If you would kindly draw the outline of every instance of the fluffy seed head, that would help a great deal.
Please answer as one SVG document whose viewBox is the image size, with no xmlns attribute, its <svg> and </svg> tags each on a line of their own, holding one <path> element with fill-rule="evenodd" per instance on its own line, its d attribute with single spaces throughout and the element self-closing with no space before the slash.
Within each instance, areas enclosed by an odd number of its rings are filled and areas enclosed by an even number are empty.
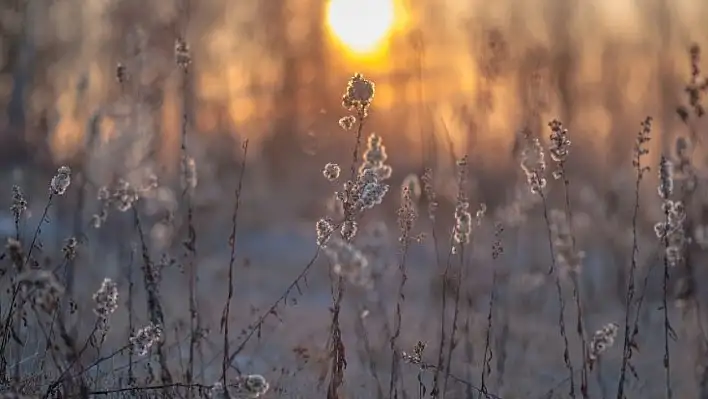
<svg viewBox="0 0 708 399">
<path fill-rule="evenodd" d="M 341 171 L 341 169 L 339 165 L 332 163 L 327 163 L 324 168 L 322 172 L 325 178 L 330 181 L 334 181 L 338 179 L 340 175 Z"/>
<path fill-rule="evenodd" d="M 51 179 L 50 186 L 50 192 L 55 195 L 64 195 L 71 182 L 71 169 L 67 166 L 61 166 L 57 171 L 56 175 Z"/>
<path fill-rule="evenodd" d="M 354 125 L 356 122 L 356 117 L 350 115 L 340 118 L 339 123 L 340 127 L 344 130 L 347 131 L 351 130 Z"/>
<path fill-rule="evenodd" d="M 594 363 L 603 352 L 613 345 L 619 329 L 619 325 L 615 323 L 609 323 L 594 333 L 588 349 L 588 355 L 591 362 Z"/>
<path fill-rule="evenodd" d="M 342 104 L 345 109 L 350 110 L 355 110 L 360 113 L 365 114 L 373 99 L 375 91 L 375 87 L 374 83 L 364 78 L 363 74 L 357 73 L 348 81 L 346 91 L 342 98 Z"/>
<path fill-rule="evenodd" d="M 108 278 L 105 278 L 97 292 L 92 296 L 95 303 L 94 312 L 100 318 L 106 320 L 118 307 L 118 293 L 117 284 Z"/>
<path fill-rule="evenodd" d="M 151 323 L 150 324 L 138 330 L 136 334 L 130 337 L 130 341 L 134 353 L 140 356 L 145 356 L 153 345 L 161 340 L 163 336 L 163 332 L 161 327 Z"/>
</svg>

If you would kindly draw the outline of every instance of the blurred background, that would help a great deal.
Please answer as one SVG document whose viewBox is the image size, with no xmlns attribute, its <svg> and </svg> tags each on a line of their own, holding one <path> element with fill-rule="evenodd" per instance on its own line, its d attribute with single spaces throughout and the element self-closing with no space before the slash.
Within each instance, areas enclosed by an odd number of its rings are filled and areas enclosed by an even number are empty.
<svg viewBox="0 0 708 399">
<path fill-rule="evenodd" d="M 590 332 L 623 317 L 634 193 L 633 146 L 642 119 L 655 118 L 648 160 L 653 168 L 641 188 L 642 266 L 648 267 L 657 254 L 651 226 L 662 218 L 655 169 L 660 153 L 673 154 L 676 138 L 689 137 L 697 150 L 692 161 L 701 182 L 708 159 L 699 139 L 708 128 L 705 117 L 682 119 L 676 109 L 689 104 L 685 89 L 691 82 L 691 45 L 708 48 L 708 2 L 691 0 L 498 0 L 270 0 L 266 1 L 182 0 L 3 0 L 0 4 L 0 181 L 6 189 L 0 233 L 12 237 L 11 185 L 23 188 L 31 207 L 25 233 L 33 232 L 46 201 L 47 184 L 59 165 L 70 165 L 75 172 L 71 191 L 50 209 L 50 224 L 41 229 L 48 258 L 70 236 L 79 237 L 83 247 L 69 284 L 88 299 L 103 277 L 113 277 L 124 288 L 124 273 L 137 245 L 131 217 L 116 212 L 100 230 L 91 227 L 91 216 L 99 211 L 96 191 L 122 177 L 136 184 L 155 173 L 161 186 L 144 205 L 153 256 L 179 259 L 187 232 L 178 183 L 182 117 L 187 116 L 190 154 L 195 158 L 199 180 L 194 199 L 204 318 L 216 335 L 228 262 L 228 235 L 245 140 L 249 146 L 239 225 L 239 276 L 234 323 L 244 327 L 273 302 L 314 254 L 314 222 L 325 214 L 335 188 L 321 176 L 326 162 L 349 165 L 355 136 L 338 128 L 337 120 L 348 113 L 340 104 L 348 79 L 357 71 L 376 84 L 376 93 L 364 132 L 382 135 L 393 170 L 391 194 L 367 218 L 389 223 L 393 238 L 389 249 L 395 256 L 395 217 L 400 197 L 397 188 L 406 176 L 432 168 L 441 202 L 439 228 L 449 229 L 456 193 L 455 159 L 469 155 L 469 196 L 473 209 L 485 202 L 489 216 L 480 235 L 480 255 L 473 262 L 469 315 L 483 335 L 491 276 L 490 255 L 495 220 L 511 225 L 501 269 L 508 292 L 501 311 L 507 327 L 494 332 L 517 360 L 506 372 L 513 386 L 497 380 L 495 388 L 503 397 L 522 397 L 551 386 L 563 376 L 562 355 L 554 338 L 535 348 L 538 337 L 557 337 L 555 301 L 545 271 L 548 255 L 539 203 L 527 199 L 519 164 L 519 131 L 526 129 L 547 144 L 551 118 L 563 120 L 573 143 L 568 163 L 579 245 L 587 254 L 582 277 Z M 267 335 L 275 337 L 250 349 L 249 363 L 262 374 L 292 360 L 292 345 L 310 345 L 313 352 L 328 328 L 330 297 L 326 261 L 313 272 L 313 282 L 295 307 L 283 311 L 284 324 L 273 322 Z M 437 324 L 425 318 L 439 312 L 438 270 L 429 242 L 416 247 L 405 321 L 420 333 L 403 338 L 410 347 L 418 340 L 436 341 Z M 697 352 L 697 321 L 684 313 L 687 340 L 676 342 L 677 355 L 693 359 L 676 368 L 679 397 L 708 397 L 708 372 Z M 657 387 L 662 353 L 651 349 L 662 329 L 648 329 L 643 378 L 632 388 L 648 399 Z M 166 313 L 178 320 L 185 317 L 184 278 L 176 268 L 164 294 L 171 299 Z M 174 56 L 176 37 L 188 42 L 192 64 L 185 86 Z M 614 361 L 597 373 L 597 393 L 613 386 L 620 349 L 615 348 Z M 549 208 L 562 208 L 562 184 L 550 183 Z M 705 190 L 699 183 L 694 224 L 703 226 Z M 510 207 L 530 214 L 519 227 L 509 220 Z M 645 324 L 657 327 L 659 312 L 647 305 Z M 304 317 L 313 319 L 285 333 L 282 325 Z M 351 303 L 350 323 L 354 323 L 363 305 L 356 299 Z M 352 397 L 366 397 L 367 390 L 352 382 Z M 116 65 L 123 64 L 127 78 L 121 85 L 116 78 Z M 288 377 L 280 374 L 280 386 L 289 388 Z M 659 300 L 659 280 L 650 298 Z M 116 341 L 124 338 L 125 330 L 112 333 Z M 381 284 L 396 284 L 395 273 Z M 349 373 L 363 366 L 352 360 Z M 696 65 L 708 70 L 705 59 Z"/>
</svg>

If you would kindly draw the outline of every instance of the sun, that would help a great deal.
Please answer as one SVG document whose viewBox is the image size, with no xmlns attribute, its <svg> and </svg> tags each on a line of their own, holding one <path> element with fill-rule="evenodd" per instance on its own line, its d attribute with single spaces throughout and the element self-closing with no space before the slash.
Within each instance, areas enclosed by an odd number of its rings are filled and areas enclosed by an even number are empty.
<svg viewBox="0 0 708 399">
<path fill-rule="evenodd" d="M 394 0 L 330 0 L 327 9 L 327 24 L 336 38 L 351 51 L 357 54 L 365 55 L 375 52 L 384 42 L 394 26 L 395 18 L 395 11 Z"/>
</svg>

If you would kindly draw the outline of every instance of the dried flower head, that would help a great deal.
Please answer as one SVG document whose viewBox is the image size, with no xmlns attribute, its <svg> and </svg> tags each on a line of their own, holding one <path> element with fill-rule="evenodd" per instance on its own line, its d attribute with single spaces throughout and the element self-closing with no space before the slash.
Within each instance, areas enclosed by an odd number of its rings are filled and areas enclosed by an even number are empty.
<svg viewBox="0 0 708 399">
<path fill-rule="evenodd" d="M 401 187 L 401 204 L 397 211 L 397 219 L 399 230 L 399 243 L 406 245 L 411 241 L 418 241 L 422 240 L 422 234 L 416 237 L 412 236 L 413 228 L 418 218 L 418 212 L 412 197 L 411 190 L 408 186 L 405 185 Z"/>
<path fill-rule="evenodd" d="M 239 387 L 247 394 L 249 398 L 258 398 L 266 394 L 269 390 L 270 386 L 266 379 L 262 376 L 257 374 L 252 374 L 241 378 L 239 383 Z"/>
<path fill-rule="evenodd" d="M 552 160 L 558 164 L 558 168 L 553 173 L 553 177 L 557 179 L 561 178 L 565 172 L 565 164 L 570 150 L 571 142 L 568 138 L 568 131 L 559 120 L 554 119 L 548 124 L 551 130 L 550 138 L 551 144 L 549 151 Z"/>
<path fill-rule="evenodd" d="M 93 299 L 95 303 L 94 312 L 98 317 L 104 320 L 107 320 L 109 316 L 117 310 L 118 306 L 118 291 L 117 284 L 109 278 L 105 278 L 100 287 L 93 295 Z"/>
<path fill-rule="evenodd" d="M 65 242 L 62 248 L 62 252 L 66 260 L 73 260 L 76 258 L 77 254 L 78 240 L 74 237 L 69 237 Z"/>
<path fill-rule="evenodd" d="M 633 165 L 637 170 L 639 179 L 643 178 L 644 174 L 651 169 L 647 166 L 641 166 L 641 158 L 648 154 L 649 152 L 645 145 L 650 141 L 651 137 L 652 126 L 653 118 L 649 116 L 641 123 L 641 128 L 637 135 L 635 142 L 634 151 Z"/>
<path fill-rule="evenodd" d="M 363 116 L 365 116 L 370 105 L 375 93 L 375 87 L 374 83 L 364 78 L 363 74 L 357 73 L 348 81 L 345 93 L 342 98 L 342 104 L 345 109 L 350 110 L 355 110 Z"/>
<path fill-rule="evenodd" d="M 686 216 L 685 207 L 681 201 L 664 200 L 662 204 L 662 209 L 665 217 L 664 221 L 656 223 L 654 227 L 655 233 L 657 237 L 664 240 L 665 248 L 665 255 L 670 266 L 676 266 L 681 259 L 682 250 L 686 242 L 684 223 Z"/>
<path fill-rule="evenodd" d="M 135 187 L 126 180 L 121 178 L 117 181 L 113 187 L 100 187 L 98 190 L 97 198 L 101 206 L 99 213 L 92 216 L 92 223 L 95 228 L 100 228 L 107 219 L 111 206 L 115 207 L 118 211 L 123 212 L 130 210 L 139 199 L 145 196 L 150 192 L 155 190 L 158 186 L 158 182 L 157 178 L 153 173 L 147 176 L 145 182 L 139 187 Z M 182 174 L 182 182 L 196 185 L 196 173 L 187 175 L 188 179 L 184 179 L 185 174 Z"/>
<path fill-rule="evenodd" d="M 12 188 L 12 204 L 10 208 L 14 218 L 17 223 L 23 214 L 27 209 L 27 202 L 22 191 L 20 187 L 15 184 Z"/>
<path fill-rule="evenodd" d="M 521 166 L 526 176 L 528 185 L 533 193 L 540 194 L 546 185 L 545 172 L 546 167 L 543 149 L 538 138 L 532 138 L 528 132 L 526 132 L 526 145 L 523 150 L 521 156 Z"/>
<path fill-rule="evenodd" d="M 591 368 L 595 362 L 605 350 L 613 345 L 619 329 L 619 326 L 615 323 L 609 323 L 599 330 L 595 332 L 591 340 L 588 350 L 588 356 Z"/>
<path fill-rule="evenodd" d="M 358 223 L 354 220 L 345 220 L 342 224 L 340 231 L 341 237 L 346 241 L 352 241 L 358 231 Z"/>
<path fill-rule="evenodd" d="M 61 166 L 57 171 L 56 175 L 51 179 L 50 186 L 50 192 L 55 195 L 64 195 L 71 182 L 71 169 L 67 166 Z"/>
<path fill-rule="evenodd" d="M 326 179 L 330 181 L 334 181 L 338 179 L 340 175 L 341 171 L 341 169 L 339 165 L 332 163 L 327 163 L 324 168 L 322 173 Z"/>
<path fill-rule="evenodd" d="M 318 247 L 325 247 L 331 236 L 334 231 L 335 227 L 331 219 L 327 218 L 322 218 L 316 223 L 317 243 Z"/>
<path fill-rule="evenodd" d="M 413 350 L 412 355 L 406 352 L 402 352 L 402 356 L 405 362 L 415 365 L 420 365 L 422 362 L 422 358 L 424 350 L 425 350 L 426 344 L 421 341 L 418 341 Z"/>
<path fill-rule="evenodd" d="M 154 344 L 162 340 L 163 334 L 162 328 L 152 323 L 138 330 L 136 334 L 130 337 L 130 342 L 133 352 L 140 356 L 145 356 Z"/>
<path fill-rule="evenodd" d="M 346 131 L 350 131 L 356 122 L 356 117 L 352 116 L 353 115 L 349 115 L 343 117 L 339 119 L 339 124 L 342 129 Z"/>
</svg>

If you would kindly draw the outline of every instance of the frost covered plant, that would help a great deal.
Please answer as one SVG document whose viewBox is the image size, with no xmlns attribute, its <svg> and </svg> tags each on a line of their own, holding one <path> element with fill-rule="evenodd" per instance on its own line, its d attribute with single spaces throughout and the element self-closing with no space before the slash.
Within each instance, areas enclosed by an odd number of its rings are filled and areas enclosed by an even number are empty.
<svg viewBox="0 0 708 399">
<path fill-rule="evenodd" d="M 18 222 L 23 214 L 27 209 L 28 204 L 20 187 L 15 184 L 12 188 L 12 204 L 10 208 L 16 223 Z"/>
<path fill-rule="evenodd" d="M 365 117 L 368 109 L 374 97 L 375 91 L 375 86 L 373 82 L 365 79 L 363 75 L 357 72 L 348 82 L 345 93 L 342 97 L 342 106 L 349 111 L 356 111 L 361 117 Z"/>
<path fill-rule="evenodd" d="M 483 217 L 486 212 L 486 204 L 481 204 L 480 208 L 476 213 L 474 223 L 472 215 L 469 210 L 469 203 L 464 192 L 464 186 L 467 180 L 466 171 L 466 167 L 468 163 L 468 158 L 466 156 L 457 161 L 457 177 L 458 191 L 454 214 L 455 222 L 452 232 L 453 244 L 451 249 L 453 254 L 458 253 L 458 250 L 467 244 L 469 244 L 473 230 L 473 224 L 480 225 Z"/>
<path fill-rule="evenodd" d="M 345 220 L 342 224 L 340 231 L 341 237 L 346 241 L 351 241 L 358 232 L 358 223 L 354 220 Z"/>
<path fill-rule="evenodd" d="M 615 323 L 609 323 L 594 333 L 589 346 L 588 360 L 589 358 L 591 369 L 595 362 L 596 362 L 600 355 L 613 345 L 618 332 L 619 326 Z"/>
<path fill-rule="evenodd" d="M 332 163 L 327 163 L 324 168 L 322 172 L 324 177 L 328 180 L 330 181 L 334 181 L 338 179 L 340 175 L 341 171 L 341 169 L 339 165 Z"/>
<path fill-rule="evenodd" d="M 359 169 L 360 173 L 362 173 L 366 170 L 373 170 L 381 180 L 389 179 L 392 173 L 392 168 L 388 165 L 384 164 L 388 157 L 386 151 L 382 138 L 372 132 L 367 141 L 367 147 L 363 155 L 363 162 Z"/>
<path fill-rule="evenodd" d="M 154 344 L 162 340 L 163 334 L 162 328 L 152 323 L 138 330 L 137 333 L 130 337 L 129 341 L 132 347 L 133 352 L 140 356 L 145 356 Z"/>
<path fill-rule="evenodd" d="M 557 170 L 553 172 L 553 177 L 556 179 L 560 179 L 563 175 L 567 158 L 569 153 L 571 142 L 568 138 L 568 131 L 559 120 L 555 119 L 548 123 L 551 130 L 550 138 L 551 146 L 549 150 L 551 159 L 558 164 Z"/>
<path fill-rule="evenodd" d="M 335 228 L 335 226 L 331 219 L 327 218 L 322 218 L 316 223 L 317 243 L 318 246 L 323 247 L 327 244 Z"/>
<path fill-rule="evenodd" d="M 341 118 L 340 117 L 339 124 L 340 126 L 343 130 L 348 131 L 352 129 L 356 122 L 356 117 L 352 116 L 353 115 L 349 115 Z"/>
<path fill-rule="evenodd" d="M 343 186 L 343 190 L 336 193 L 336 199 L 342 203 L 346 220 L 353 220 L 358 214 L 367 209 L 370 209 L 382 202 L 384 197 L 389 190 L 389 185 L 385 182 L 391 175 L 392 170 L 390 166 L 385 164 L 387 157 L 382 141 L 381 137 L 374 134 L 371 134 L 368 140 L 367 148 L 363 155 L 363 162 L 354 181 L 348 180 Z"/>
<path fill-rule="evenodd" d="M 665 221 L 656 223 L 654 227 L 657 237 L 664 240 L 666 245 L 665 249 L 667 260 L 670 266 L 675 266 L 680 262 L 682 249 L 685 243 L 685 232 L 683 227 L 686 216 L 683 203 L 679 201 L 665 200 L 662 204 L 662 210 L 664 211 Z"/>
<path fill-rule="evenodd" d="M 71 181 L 71 169 L 67 166 L 61 166 L 57 171 L 57 172 L 50 182 L 50 192 L 55 195 L 64 195 L 66 191 L 70 185 Z"/>
<path fill-rule="evenodd" d="M 117 284 L 109 278 L 105 278 L 98 290 L 93 296 L 93 299 L 95 303 L 94 312 L 102 321 L 107 321 L 108 317 L 118 309 L 118 293 Z"/>
<path fill-rule="evenodd" d="M 678 201 L 674 201 L 670 199 L 674 189 L 673 176 L 673 163 L 662 155 L 660 162 L 659 169 L 659 183 L 658 192 L 662 200 L 662 210 L 664 214 L 664 221 L 656 223 L 654 227 L 657 237 L 664 240 L 665 248 L 665 255 L 669 266 L 675 266 L 681 261 L 681 253 L 685 243 L 685 232 L 683 226 L 686 217 L 685 208 L 682 202 Z"/>
<path fill-rule="evenodd" d="M 241 378 L 239 382 L 238 387 L 242 391 L 250 398 L 258 398 L 266 394 L 269 390 L 270 386 L 266 379 L 262 376 L 257 374 L 252 374 Z"/>
<path fill-rule="evenodd" d="M 243 398 L 256 399 L 266 394 L 269 390 L 270 386 L 266 379 L 262 376 L 257 374 L 252 374 L 250 375 L 242 376 L 237 379 L 234 384 L 228 384 L 226 386 L 220 381 L 213 384 L 210 389 L 208 395 L 210 398 L 217 399 Z"/>
<path fill-rule="evenodd" d="M 422 363 L 423 352 L 424 352 L 426 345 L 423 341 L 418 341 L 413 349 L 413 353 L 408 353 L 404 351 L 402 353 L 403 360 L 407 363 L 414 365 L 421 365 Z"/>
<path fill-rule="evenodd" d="M 410 188 L 407 186 L 402 186 L 401 191 L 401 204 L 397 212 L 397 219 L 400 233 L 399 240 L 400 243 L 405 244 L 412 238 L 411 233 L 418 216 L 416 208 L 414 204 Z"/>
<path fill-rule="evenodd" d="M 357 231 L 357 218 L 361 212 L 381 203 L 389 188 L 383 181 L 389 178 L 391 174 L 391 167 L 384 164 L 386 157 L 385 150 L 378 135 L 373 134 L 369 137 L 367 149 L 364 155 L 364 161 L 357 173 L 352 164 L 352 175 L 350 179 L 343 183 L 343 190 L 335 193 L 335 200 L 340 203 L 328 207 L 343 219 L 338 224 L 333 223 L 331 219 L 325 218 L 320 219 L 316 225 L 318 246 L 322 247 L 326 245 L 332 232 L 338 229 L 343 239 L 350 242 L 355 236 Z M 345 109 L 356 112 L 356 116 L 345 116 L 338 122 L 344 130 L 350 130 L 358 120 L 357 143 L 354 152 L 355 163 L 363 124 L 374 96 L 375 88 L 373 83 L 357 73 L 349 80 L 344 94 L 342 98 L 342 104 Z M 325 166 L 323 174 L 328 180 L 333 181 L 337 179 L 341 173 L 341 169 L 338 165 L 330 163 Z"/>
<path fill-rule="evenodd" d="M 99 228 L 106 222 L 111 206 L 121 212 L 126 212 L 130 210 L 139 199 L 158 187 L 158 181 L 156 175 L 150 175 L 147 179 L 140 187 L 136 187 L 123 178 L 119 179 L 113 187 L 102 186 L 98 190 L 97 198 L 101 206 L 99 213 L 92 215 L 92 223 L 95 228 Z"/>
<path fill-rule="evenodd" d="M 533 138 L 527 133 L 525 133 L 527 143 L 522 152 L 521 157 L 521 167 L 526 176 L 528 185 L 533 193 L 540 194 L 545 187 L 547 182 L 544 176 L 546 167 L 544 151 L 538 138 Z"/>
</svg>

